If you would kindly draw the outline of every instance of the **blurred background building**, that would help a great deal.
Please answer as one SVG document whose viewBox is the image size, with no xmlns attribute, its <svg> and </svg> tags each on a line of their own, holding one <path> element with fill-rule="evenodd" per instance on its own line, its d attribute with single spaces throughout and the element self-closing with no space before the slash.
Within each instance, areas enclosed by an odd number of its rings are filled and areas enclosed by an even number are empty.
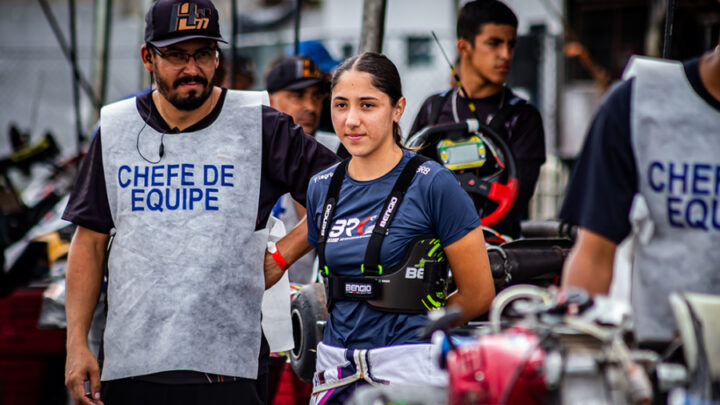
<svg viewBox="0 0 720 405">
<path fill-rule="evenodd" d="M 0 128 L 7 131 L 11 124 L 30 135 L 31 141 L 39 140 L 48 131 L 54 134 L 63 152 L 69 154 L 77 149 L 78 129 L 87 139 L 97 117 L 96 104 L 110 102 L 149 86 L 149 77 L 140 63 L 139 52 L 143 36 L 144 14 L 152 0 L 0 0 L 0 76 Z M 662 47 L 666 0 L 506 0 L 519 16 L 519 39 L 509 84 L 538 107 L 544 119 L 549 157 L 533 209 L 535 218 L 553 217 L 562 196 L 568 165 L 579 151 L 587 126 L 607 86 L 619 78 L 625 64 L 632 54 L 660 55 Z M 431 35 L 434 30 L 451 59 L 455 57 L 455 19 L 460 0 L 386 0 L 383 51 L 398 65 L 409 104 L 400 125 L 407 131 L 422 101 L 429 95 L 447 88 L 450 80 L 449 69 Z M 234 0 L 216 0 L 224 38 L 232 38 L 231 14 L 236 9 L 235 47 L 243 62 L 242 71 L 254 75 L 251 89 L 262 89 L 264 69 L 272 59 L 293 49 L 297 0 Z M 301 5 L 299 40 L 318 40 L 328 49 L 331 59 L 339 61 L 358 52 L 361 41 L 363 0 L 302 0 Z M 670 58 L 683 59 L 701 54 L 715 46 L 720 30 L 720 6 L 716 0 L 683 0 L 677 2 Z M 61 43 L 71 44 L 71 12 L 74 8 L 78 68 L 87 86 L 78 88 L 80 126 L 76 125 L 72 69 Z M 9 142 L 0 141 L 0 155 L 10 153 Z M 89 95 L 92 87 L 95 102 Z"/>
<path fill-rule="evenodd" d="M 65 327 L 52 319 L 38 321 L 40 301 L 63 302 L 55 308 L 64 322 L 64 260 L 72 230 L 60 219 L 62 198 L 66 196 L 74 179 L 76 165 L 97 121 L 99 107 L 148 87 L 151 79 L 139 60 L 144 31 L 144 14 L 153 0 L 0 0 L 0 132 L 0 162 L 11 162 L 5 157 L 27 143 L 40 144 L 50 132 L 67 160 L 55 159 L 55 146 L 46 142 L 37 154 L 53 158 L 42 176 L 28 165 L 0 177 L 0 205 L 3 209 L 0 237 L 6 274 L 0 273 L 0 379 L 0 404 L 68 404 L 63 381 Z M 554 218 L 561 203 L 570 169 L 582 145 L 588 125 L 605 92 L 619 78 L 631 54 L 662 56 L 666 12 L 669 1 L 676 4 L 669 58 L 681 60 L 697 56 L 715 47 L 720 36 L 720 2 L 716 0 L 506 0 L 519 16 L 518 44 L 508 84 L 540 109 L 544 122 L 548 155 L 531 207 L 531 219 Z M 222 18 L 221 31 L 231 44 L 222 46 L 224 59 L 235 60 L 235 71 L 242 76 L 242 86 L 257 90 L 263 89 L 266 66 L 279 55 L 293 52 L 296 39 L 303 50 L 318 56 L 324 47 L 328 54 L 316 61 L 322 69 L 331 70 L 340 61 L 359 52 L 370 36 L 360 32 L 382 33 L 381 49 L 399 68 L 408 105 L 400 126 L 407 132 L 423 99 L 450 86 L 450 70 L 430 32 L 434 31 L 451 60 L 456 57 L 455 19 L 462 0 L 214 0 Z M 25 285 L 42 277 L 59 280 L 44 292 L 47 283 L 21 290 L 9 298 L 3 297 L 15 285 Z M 365 4 L 384 5 L 384 12 L 367 19 L 362 18 Z M 32 228 L 42 218 L 48 221 L 38 229 Z M 73 58 L 78 62 L 75 74 L 71 67 Z M 235 47 L 235 58 L 228 50 Z M 42 241 L 32 239 L 42 234 Z"/>
</svg>

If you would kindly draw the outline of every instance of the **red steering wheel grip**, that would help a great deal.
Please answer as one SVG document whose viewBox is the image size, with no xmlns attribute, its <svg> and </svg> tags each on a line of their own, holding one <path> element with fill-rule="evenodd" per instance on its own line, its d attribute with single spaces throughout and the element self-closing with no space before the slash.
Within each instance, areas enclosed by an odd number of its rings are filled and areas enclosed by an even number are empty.
<svg viewBox="0 0 720 405">
<path fill-rule="evenodd" d="M 498 204 L 498 208 L 489 215 L 481 219 L 481 224 L 484 226 L 492 227 L 498 224 L 510 211 L 518 195 L 519 183 L 517 178 L 509 178 L 507 184 L 493 183 L 488 194 L 488 198 Z"/>
</svg>

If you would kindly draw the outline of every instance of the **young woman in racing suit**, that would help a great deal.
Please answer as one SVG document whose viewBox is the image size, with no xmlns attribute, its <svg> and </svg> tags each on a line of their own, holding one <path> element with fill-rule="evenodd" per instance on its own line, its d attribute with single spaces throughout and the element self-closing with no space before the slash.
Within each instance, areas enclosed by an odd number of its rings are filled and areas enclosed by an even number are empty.
<svg viewBox="0 0 720 405">
<path fill-rule="evenodd" d="M 326 228 L 324 259 L 329 273 L 342 276 L 361 276 L 368 241 L 374 227 L 383 221 L 381 212 L 395 183 L 403 169 L 415 154 L 403 147 L 398 122 L 406 105 L 402 92 L 399 74 L 393 63 L 383 55 L 368 52 L 347 60 L 336 71 L 332 80 L 331 112 L 334 131 L 351 155 L 334 210 Z M 312 404 L 343 403 L 359 384 L 377 384 L 446 385 L 446 375 L 433 363 L 430 344 L 417 336 L 417 329 L 426 322 L 426 315 L 374 309 L 365 301 L 339 300 L 332 305 L 322 341 L 318 347 Z M 460 187 L 452 172 L 433 161 L 425 161 L 418 168 L 391 221 L 380 248 L 379 263 L 385 270 L 399 265 L 412 241 L 422 235 L 432 235 L 440 241 L 457 287 L 447 298 L 447 305 L 462 308 L 461 324 L 487 311 L 495 292 L 479 218 L 470 198 Z M 336 165 L 314 176 L 309 185 L 307 203 L 309 243 L 318 246 L 326 198 Z"/>
</svg>

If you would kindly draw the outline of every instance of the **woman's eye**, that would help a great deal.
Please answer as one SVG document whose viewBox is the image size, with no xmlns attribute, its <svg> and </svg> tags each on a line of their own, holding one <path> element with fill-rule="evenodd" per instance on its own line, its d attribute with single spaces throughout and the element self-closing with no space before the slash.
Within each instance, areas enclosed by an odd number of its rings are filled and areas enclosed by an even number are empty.
<svg viewBox="0 0 720 405">
<path fill-rule="evenodd" d="M 374 104 L 370 103 L 363 103 L 362 106 L 362 108 L 370 108 L 374 107 Z"/>
<path fill-rule="evenodd" d="M 347 105 L 344 103 L 335 103 L 335 108 L 343 108 Z"/>
</svg>

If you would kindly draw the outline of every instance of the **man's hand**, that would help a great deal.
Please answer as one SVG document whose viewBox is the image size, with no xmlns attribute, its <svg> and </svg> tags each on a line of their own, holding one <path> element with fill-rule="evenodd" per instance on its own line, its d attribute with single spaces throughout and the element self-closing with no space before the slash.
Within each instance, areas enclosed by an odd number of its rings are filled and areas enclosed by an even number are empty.
<svg viewBox="0 0 720 405">
<path fill-rule="evenodd" d="M 280 280 L 283 276 L 284 272 L 277 264 L 272 256 L 269 252 L 265 251 L 264 266 L 265 289 L 267 290 Z"/>
<path fill-rule="evenodd" d="M 65 384 L 69 391 L 72 398 L 76 404 L 87 405 L 104 405 L 100 398 L 100 372 L 98 363 L 95 357 L 90 351 L 87 346 L 82 346 L 75 348 L 69 349 L 67 353 L 65 375 Z M 90 384 L 90 392 L 86 392 L 85 382 L 89 380 Z"/>
<path fill-rule="evenodd" d="M 71 243 L 66 274 L 67 357 L 66 362 L 65 383 L 72 397 L 79 404 L 84 405 L 103 404 L 100 400 L 100 373 L 97 360 L 88 348 L 87 339 L 93 315 L 101 290 L 103 275 L 103 261 L 109 238 L 107 234 L 98 233 L 92 230 L 78 226 Z M 90 381 L 90 393 L 85 391 L 85 381 Z"/>
</svg>

